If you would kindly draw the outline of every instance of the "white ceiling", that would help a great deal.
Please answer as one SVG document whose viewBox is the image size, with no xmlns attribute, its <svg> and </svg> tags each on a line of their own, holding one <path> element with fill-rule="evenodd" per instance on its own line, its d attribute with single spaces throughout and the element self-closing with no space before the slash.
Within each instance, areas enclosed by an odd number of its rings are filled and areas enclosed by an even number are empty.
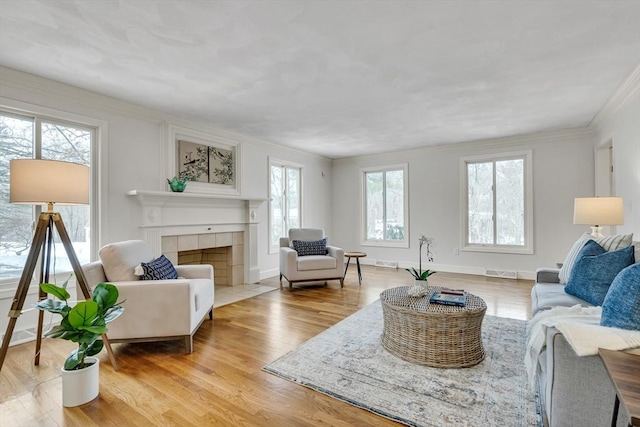
<svg viewBox="0 0 640 427">
<path fill-rule="evenodd" d="M 334 158 L 589 125 L 593 117 L 640 61 L 640 0 L 584 1 L 260 1 L 126 0 L 116 1 L 0 0 L 0 64 L 140 104 L 188 119 L 205 121 L 212 126 Z"/>
</svg>

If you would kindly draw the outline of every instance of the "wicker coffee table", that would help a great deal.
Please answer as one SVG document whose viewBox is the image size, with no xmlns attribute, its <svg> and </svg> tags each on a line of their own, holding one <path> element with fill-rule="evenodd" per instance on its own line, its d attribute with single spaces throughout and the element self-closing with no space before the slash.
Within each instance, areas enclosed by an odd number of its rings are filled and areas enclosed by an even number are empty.
<svg viewBox="0 0 640 427">
<path fill-rule="evenodd" d="M 429 288 L 429 293 L 423 297 L 412 297 L 408 295 L 409 286 L 386 289 L 380 295 L 383 310 L 384 326 L 382 341 L 384 348 L 392 354 L 409 362 L 440 368 L 459 368 L 472 366 L 481 362 L 485 357 L 481 334 L 481 327 L 487 304 L 478 296 L 468 293 L 465 307 L 429 303 L 429 295 L 444 288 L 435 286 Z"/>
</svg>

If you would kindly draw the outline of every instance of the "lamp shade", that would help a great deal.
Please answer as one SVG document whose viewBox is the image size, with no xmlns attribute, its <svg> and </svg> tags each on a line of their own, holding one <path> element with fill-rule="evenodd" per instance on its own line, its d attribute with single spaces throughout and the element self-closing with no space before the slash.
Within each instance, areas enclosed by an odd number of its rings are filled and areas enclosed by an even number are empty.
<svg viewBox="0 0 640 427">
<path fill-rule="evenodd" d="M 16 159 L 10 161 L 10 202 L 20 204 L 47 204 L 51 203 L 72 205 L 81 204 L 89 204 L 90 182 L 90 170 L 88 166 L 69 162 L 34 159 Z"/>
<path fill-rule="evenodd" d="M 585 225 L 622 225 L 624 222 L 623 197 L 593 197 L 591 198 L 575 198 L 574 209 L 574 224 Z"/>
</svg>

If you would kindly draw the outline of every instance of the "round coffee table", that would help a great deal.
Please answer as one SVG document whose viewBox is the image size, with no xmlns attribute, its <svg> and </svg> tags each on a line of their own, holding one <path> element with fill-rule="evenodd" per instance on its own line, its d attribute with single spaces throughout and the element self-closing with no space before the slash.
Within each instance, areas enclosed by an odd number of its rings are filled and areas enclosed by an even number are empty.
<svg viewBox="0 0 640 427">
<path fill-rule="evenodd" d="M 482 321 L 487 307 L 485 302 L 478 296 L 468 293 L 465 306 L 458 306 L 429 303 L 430 295 L 444 288 L 436 286 L 429 286 L 429 293 L 423 297 L 412 297 L 408 295 L 409 285 L 385 290 L 379 295 L 383 310 L 384 324 L 382 342 L 385 349 L 395 356 L 410 362 L 440 368 L 459 368 L 472 366 L 481 362 L 485 356 L 482 343 L 481 330 Z"/>
</svg>

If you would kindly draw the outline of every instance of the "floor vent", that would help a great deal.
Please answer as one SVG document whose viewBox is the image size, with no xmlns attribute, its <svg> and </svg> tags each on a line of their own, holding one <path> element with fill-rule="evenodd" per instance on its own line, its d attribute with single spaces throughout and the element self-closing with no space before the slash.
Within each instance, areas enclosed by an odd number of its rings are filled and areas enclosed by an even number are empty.
<svg viewBox="0 0 640 427">
<path fill-rule="evenodd" d="M 398 267 L 398 263 L 395 261 L 390 261 L 376 260 L 375 265 L 375 266 L 391 268 L 397 269 Z"/>
<path fill-rule="evenodd" d="M 517 279 L 518 277 L 517 271 L 503 270 L 486 269 L 485 272 L 485 276 L 489 277 L 504 278 L 513 279 Z"/>
<path fill-rule="evenodd" d="M 26 329 L 13 331 L 10 342 L 10 345 L 16 345 L 36 340 L 37 332 L 36 327 Z M 1 338 L 4 339 L 5 334 L 2 334 Z M 48 325 L 44 324 L 45 328 Z"/>
</svg>

